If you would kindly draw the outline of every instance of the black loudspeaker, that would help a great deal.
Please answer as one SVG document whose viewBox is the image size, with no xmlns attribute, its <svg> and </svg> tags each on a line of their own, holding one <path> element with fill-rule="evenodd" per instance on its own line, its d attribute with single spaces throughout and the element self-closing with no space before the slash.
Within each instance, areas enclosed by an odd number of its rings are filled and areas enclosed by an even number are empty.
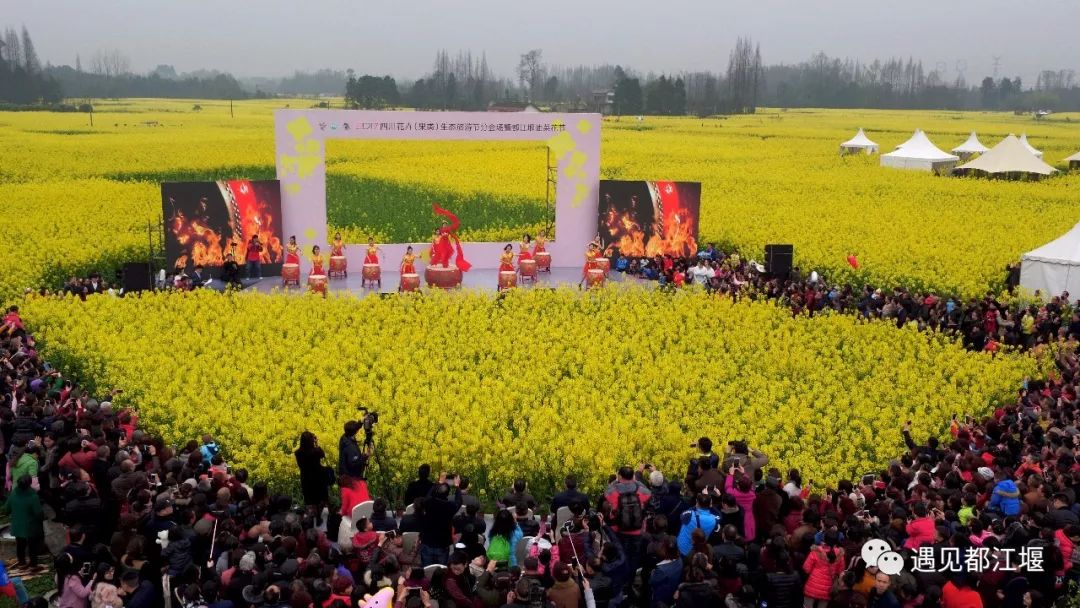
<svg viewBox="0 0 1080 608">
<path fill-rule="evenodd" d="M 125 263 L 122 272 L 122 286 L 125 293 L 148 290 L 152 287 L 150 264 L 146 263 Z"/>
<path fill-rule="evenodd" d="M 766 268 L 766 272 L 772 276 L 785 279 L 789 277 L 793 263 L 793 245 L 789 244 L 769 244 L 765 246 Z"/>
</svg>

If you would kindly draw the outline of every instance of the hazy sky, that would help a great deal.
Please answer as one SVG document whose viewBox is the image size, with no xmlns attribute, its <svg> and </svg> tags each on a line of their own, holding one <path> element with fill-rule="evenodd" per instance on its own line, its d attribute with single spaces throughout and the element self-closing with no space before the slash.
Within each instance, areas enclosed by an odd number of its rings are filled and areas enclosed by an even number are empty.
<svg viewBox="0 0 1080 608">
<path fill-rule="evenodd" d="M 992 72 L 993 55 L 1001 56 L 1001 75 L 1020 75 L 1030 86 L 1038 69 L 1080 69 L 1080 44 L 1076 44 L 1080 12 L 1080 0 L 907 0 L 898 3 L 879 0 L 748 0 L 740 3 L 727 0 L 544 0 L 537 2 L 500 0 L 89 0 L 0 0 L 0 26 L 28 26 L 42 60 L 72 65 L 78 52 L 85 62 L 96 49 L 118 49 L 128 55 L 135 71 L 145 71 L 160 63 L 171 64 L 179 71 L 217 68 L 241 76 L 274 76 L 327 67 L 414 78 L 429 70 L 436 49 L 486 51 L 492 68 L 509 77 L 521 52 L 541 47 L 546 62 L 561 64 L 621 63 L 644 71 L 723 70 L 735 37 L 747 34 L 760 43 L 766 63 L 803 61 L 816 51 L 862 59 L 911 56 L 922 60 L 928 71 L 943 63 L 948 80 L 956 77 L 957 62 L 966 62 L 969 84 Z"/>
</svg>

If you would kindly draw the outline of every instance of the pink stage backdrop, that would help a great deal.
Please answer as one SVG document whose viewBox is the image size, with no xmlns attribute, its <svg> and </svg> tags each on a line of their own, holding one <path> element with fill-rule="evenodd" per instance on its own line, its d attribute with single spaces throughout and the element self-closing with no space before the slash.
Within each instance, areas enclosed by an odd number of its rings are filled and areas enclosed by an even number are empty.
<svg viewBox="0 0 1080 608">
<path fill-rule="evenodd" d="M 544 141 L 559 165 L 556 191 L 555 240 L 547 244 L 554 266 L 577 266 L 582 264 L 587 243 L 595 237 L 599 186 L 601 117 L 597 114 L 363 111 L 306 109 L 275 111 L 275 129 L 277 174 L 282 189 L 282 216 L 285 238 L 295 234 L 305 253 L 302 266 L 306 272 L 309 265 L 307 258 L 313 244 L 319 244 L 325 252 L 327 244 L 325 140 L 348 139 L 502 141 Z M 504 243 L 465 243 L 465 257 L 478 269 L 496 268 Z M 396 270 L 407 244 L 382 244 L 384 270 Z M 361 244 L 355 244 L 346 250 L 350 268 L 359 274 L 365 247 Z M 430 243 L 413 243 L 415 253 L 419 254 Z M 433 229 L 442 222 L 433 213 L 429 218 Z"/>
</svg>

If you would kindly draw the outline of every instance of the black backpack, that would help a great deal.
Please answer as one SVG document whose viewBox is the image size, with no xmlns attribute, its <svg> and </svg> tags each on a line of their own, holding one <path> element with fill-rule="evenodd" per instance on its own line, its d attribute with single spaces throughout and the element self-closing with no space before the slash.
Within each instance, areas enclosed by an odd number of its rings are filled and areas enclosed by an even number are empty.
<svg viewBox="0 0 1080 608">
<path fill-rule="evenodd" d="M 618 495 L 616 520 L 621 531 L 640 530 L 644 521 L 644 514 L 642 505 L 637 493 L 637 487 L 629 491 L 621 492 Z"/>
</svg>

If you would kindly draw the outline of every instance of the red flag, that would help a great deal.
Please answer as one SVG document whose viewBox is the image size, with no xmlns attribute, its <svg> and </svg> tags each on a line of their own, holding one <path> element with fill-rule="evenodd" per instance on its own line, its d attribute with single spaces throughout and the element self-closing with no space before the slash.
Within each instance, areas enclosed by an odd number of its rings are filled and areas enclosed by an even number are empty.
<svg viewBox="0 0 1080 608">
<path fill-rule="evenodd" d="M 847 261 L 850 266 L 854 269 L 858 269 L 859 265 L 857 258 L 854 254 L 849 254 L 847 257 Z"/>
</svg>

